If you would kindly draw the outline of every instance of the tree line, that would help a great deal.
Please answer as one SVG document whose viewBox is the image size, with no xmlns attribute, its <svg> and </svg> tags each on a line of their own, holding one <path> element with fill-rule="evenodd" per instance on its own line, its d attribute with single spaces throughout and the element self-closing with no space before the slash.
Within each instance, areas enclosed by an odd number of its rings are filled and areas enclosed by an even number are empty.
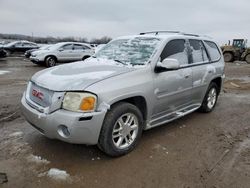
<svg viewBox="0 0 250 188">
<path fill-rule="evenodd" d="M 0 32 L 0 39 L 13 40 L 25 40 L 37 43 L 50 44 L 50 43 L 65 42 L 79 42 L 95 44 L 105 44 L 109 42 L 109 41 L 113 39 L 107 36 L 106 36 L 99 38 L 94 38 L 90 40 L 84 37 L 51 37 L 53 36 L 41 37 L 33 36 L 17 34 L 1 34 Z"/>
</svg>

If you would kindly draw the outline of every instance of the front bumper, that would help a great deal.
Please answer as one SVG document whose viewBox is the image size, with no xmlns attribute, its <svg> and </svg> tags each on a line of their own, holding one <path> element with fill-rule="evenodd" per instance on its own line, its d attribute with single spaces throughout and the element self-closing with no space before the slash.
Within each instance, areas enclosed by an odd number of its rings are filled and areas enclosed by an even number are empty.
<svg viewBox="0 0 250 188">
<path fill-rule="evenodd" d="M 42 63 L 44 60 L 40 58 L 32 56 L 29 57 L 29 58 L 32 62 L 37 64 L 38 63 Z"/>
<path fill-rule="evenodd" d="M 42 134 L 49 138 L 58 139 L 70 143 L 82 144 L 93 145 L 97 144 L 100 132 L 102 125 L 106 112 L 104 111 L 100 112 L 86 113 L 82 113 L 72 112 L 61 109 L 58 110 L 49 114 L 42 113 L 33 108 L 26 103 L 25 93 L 21 100 L 22 106 L 22 112 L 27 121 Z M 65 126 L 68 129 L 65 133 Z"/>
</svg>

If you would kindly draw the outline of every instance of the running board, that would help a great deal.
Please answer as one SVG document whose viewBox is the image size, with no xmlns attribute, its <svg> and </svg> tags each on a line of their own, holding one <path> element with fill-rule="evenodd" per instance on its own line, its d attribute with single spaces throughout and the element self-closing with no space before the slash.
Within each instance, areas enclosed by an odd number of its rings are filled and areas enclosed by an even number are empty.
<svg viewBox="0 0 250 188">
<path fill-rule="evenodd" d="M 147 124 L 146 129 L 146 130 L 149 129 L 153 128 L 172 121 L 182 117 L 188 114 L 193 112 L 199 108 L 200 106 L 201 105 L 197 106 L 196 106 L 190 109 L 191 108 L 185 109 L 181 109 L 183 110 L 178 111 L 165 115 L 164 115 L 161 117 L 156 118 L 152 120 Z"/>
</svg>

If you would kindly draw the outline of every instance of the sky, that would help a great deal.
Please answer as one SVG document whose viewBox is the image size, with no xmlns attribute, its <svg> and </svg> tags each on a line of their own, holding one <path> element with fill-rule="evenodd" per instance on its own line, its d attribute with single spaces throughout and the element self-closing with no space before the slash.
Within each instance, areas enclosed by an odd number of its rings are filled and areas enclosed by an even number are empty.
<svg viewBox="0 0 250 188">
<path fill-rule="evenodd" d="M 0 33 L 13 33 L 38 36 L 43 36 L 66 37 L 70 36 L 77 37 L 85 37 L 89 39 L 107 36 L 114 38 L 119 36 L 135 34 L 146 31 L 165 30 L 172 30 L 211 36 L 221 44 L 227 43 L 229 39 L 238 38 L 245 38 L 250 40 L 250 0 L 153 0 L 59 0 L 0 0 Z"/>
</svg>

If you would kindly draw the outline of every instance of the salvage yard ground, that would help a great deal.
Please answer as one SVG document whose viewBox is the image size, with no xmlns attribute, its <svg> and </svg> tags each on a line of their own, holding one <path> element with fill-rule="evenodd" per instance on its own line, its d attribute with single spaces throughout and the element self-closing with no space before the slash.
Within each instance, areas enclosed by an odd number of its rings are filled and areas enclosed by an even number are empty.
<svg viewBox="0 0 250 188">
<path fill-rule="evenodd" d="M 0 60 L 0 187 L 7 188 L 21 187 L 25 188 L 40 187 L 121 187 L 137 188 L 144 187 L 175 187 L 179 188 L 196 187 L 207 187 L 248 188 L 250 184 L 250 65 L 243 62 L 226 63 L 226 78 L 223 91 L 219 98 L 217 106 L 212 113 L 204 114 L 196 112 L 166 125 L 145 132 L 138 147 L 131 153 L 125 156 L 113 159 L 106 156 L 95 146 L 74 145 L 55 140 L 48 139 L 41 135 L 25 121 L 20 112 L 20 101 L 27 82 L 34 73 L 45 68 L 33 64 L 21 57 L 11 57 Z M 4 173 L 9 182 L 3 181 Z"/>
</svg>

